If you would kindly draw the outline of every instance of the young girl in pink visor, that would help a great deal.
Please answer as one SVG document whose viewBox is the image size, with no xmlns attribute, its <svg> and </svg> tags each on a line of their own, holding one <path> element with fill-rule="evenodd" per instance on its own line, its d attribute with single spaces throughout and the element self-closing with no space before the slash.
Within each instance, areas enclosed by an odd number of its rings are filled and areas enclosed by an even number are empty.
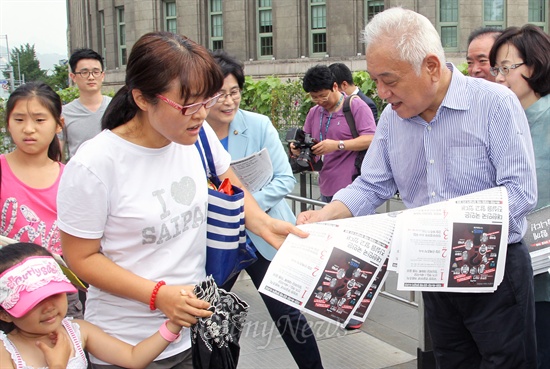
<svg viewBox="0 0 550 369">
<path fill-rule="evenodd" d="M 151 362 L 170 344 L 178 339 L 181 327 L 167 320 L 158 331 L 135 346 L 130 345 L 110 336 L 96 326 L 83 320 L 66 318 L 68 304 L 66 294 L 77 291 L 66 277 L 52 255 L 44 248 L 32 243 L 17 243 L 0 248 L 0 342 L 0 368 L 5 369 L 18 368 L 87 369 L 87 362 L 84 349 L 107 362 L 124 367 L 143 368 Z"/>
</svg>

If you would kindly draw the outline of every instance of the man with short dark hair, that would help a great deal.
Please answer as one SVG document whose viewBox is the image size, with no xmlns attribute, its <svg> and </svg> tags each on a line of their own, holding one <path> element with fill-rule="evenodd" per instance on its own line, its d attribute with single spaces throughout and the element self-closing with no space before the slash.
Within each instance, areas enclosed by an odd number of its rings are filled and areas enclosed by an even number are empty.
<svg viewBox="0 0 550 369">
<path fill-rule="evenodd" d="M 323 166 L 319 174 L 319 184 L 322 201 L 329 202 L 337 191 L 351 183 L 356 172 L 355 161 L 358 152 L 368 148 L 373 137 L 376 127 L 372 112 L 366 103 L 359 99 L 351 100 L 350 109 L 355 121 L 356 128 L 359 136 L 354 138 L 346 119 L 343 109 L 345 94 L 339 91 L 334 75 L 326 65 L 317 65 L 308 70 L 303 79 L 303 87 L 317 105 L 311 108 L 307 115 L 303 130 L 311 135 L 311 138 L 318 141 L 312 148 L 313 154 L 323 157 Z M 293 155 L 299 155 L 300 151 L 291 146 Z"/>
<path fill-rule="evenodd" d="M 104 78 L 104 66 L 102 57 L 96 52 L 90 49 L 77 49 L 70 57 L 69 61 L 70 69 L 70 77 L 78 88 L 80 94 L 79 98 L 63 106 L 63 115 L 65 119 L 65 126 L 63 132 L 60 136 L 62 147 L 66 144 L 68 145 L 68 158 L 72 157 L 83 142 L 94 137 L 101 131 L 101 120 L 106 109 L 112 98 L 101 94 L 101 89 Z"/>
<path fill-rule="evenodd" d="M 466 57 L 468 66 L 468 74 L 473 77 L 478 78 L 483 78 L 489 81 L 494 82 L 496 78 L 491 75 L 490 70 L 489 53 L 496 39 L 502 32 L 501 30 L 489 27 L 483 27 L 475 30 L 469 35 L 468 42 L 468 48 Z"/>
<path fill-rule="evenodd" d="M 353 95 L 357 95 L 359 97 L 368 105 L 372 112 L 376 123 L 378 122 L 378 112 L 377 107 L 374 101 L 363 93 L 358 87 L 354 84 L 353 77 L 351 70 L 343 63 L 334 63 L 328 66 L 335 77 L 338 85 L 339 90 L 349 96 Z"/>
</svg>

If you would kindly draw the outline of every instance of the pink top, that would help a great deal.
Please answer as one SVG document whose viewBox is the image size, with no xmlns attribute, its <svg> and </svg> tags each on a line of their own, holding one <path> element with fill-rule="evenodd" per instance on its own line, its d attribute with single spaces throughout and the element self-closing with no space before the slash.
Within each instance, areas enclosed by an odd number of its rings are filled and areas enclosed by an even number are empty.
<svg viewBox="0 0 550 369">
<path fill-rule="evenodd" d="M 52 253 L 62 255 L 59 232 L 57 225 L 57 212 L 56 199 L 59 183 L 64 166 L 60 162 L 60 173 L 54 184 L 48 188 L 36 189 L 28 186 L 16 177 L 9 166 L 4 155 L 0 155 L 0 200 L 1 210 L 0 233 L 4 236 L 23 242 L 32 242 L 44 247 Z"/>
</svg>

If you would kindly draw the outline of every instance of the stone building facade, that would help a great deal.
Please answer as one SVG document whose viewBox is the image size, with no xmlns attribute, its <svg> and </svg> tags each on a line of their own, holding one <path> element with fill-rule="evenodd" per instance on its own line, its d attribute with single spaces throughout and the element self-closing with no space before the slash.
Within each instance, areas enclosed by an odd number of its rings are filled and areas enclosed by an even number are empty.
<svg viewBox="0 0 550 369">
<path fill-rule="evenodd" d="M 534 23 L 548 31 L 549 0 L 370 0 L 67 0 L 69 29 L 69 52 L 80 47 L 89 47 L 97 51 L 104 57 L 106 66 L 106 86 L 119 86 L 123 83 L 126 60 L 133 44 L 141 35 L 149 31 L 166 30 L 183 34 L 211 49 L 222 48 L 244 61 L 247 74 L 256 77 L 274 75 L 294 77 L 301 75 L 314 64 L 343 61 L 353 70 L 365 70 L 364 47 L 361 41 L 361 32 L 369 18 L 386 8 L 393 6 L 402 6 L 418 12 L 430 19 L 440 33 L 449 60 L 458 63 L 464 63 L 468 36 L 472 30 L 482 26 L 506 27 Z"/>
</svg>

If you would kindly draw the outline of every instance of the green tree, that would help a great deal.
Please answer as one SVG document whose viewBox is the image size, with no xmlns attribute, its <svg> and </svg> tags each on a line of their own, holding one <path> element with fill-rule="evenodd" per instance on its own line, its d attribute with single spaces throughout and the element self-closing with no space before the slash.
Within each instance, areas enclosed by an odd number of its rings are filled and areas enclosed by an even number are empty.
<svg viewBox="0 0 550 369">
<path fill-rule="evenodd" d="M 54 70 L 53 74 L 47 77 L 46 83 L 56 91 L 59 91 L 69 87 L 68 81 L 69 77 L 68 64 L 60 65 L 54 65 Z"/>
<path fill-rule="evenodd" d="M 78 98 L 79 98 L 79 91 L 77 87 L 76 86 L 72 86 L 66 88 L 62 90 L 57 91 L 57 92 L 61 99 L 63 104 L 64 105 Z"/>
<path fill-rule="evenodd" d="M 11 59 L 11 66 L 16 80 L 24 79 L 25 82 L 36 81 L 47 81 L 47 76 L 45 70 L 40 69 L 40 63 L 36 56 L 35 46 L 28 43 L 24 45 L 22 45 L 18 48 L 16 47 L 12 49 L 10 57 Z M 9 77 L 6 72 L 4 72 L 5 78 Z M 23 83 L 21 81 L 17 84 Z"/>
<path fill-rule="evenodd" d="M 378 111 L 378 115 L 380 115 L 385 107 L 387 103 L 378 96 L 375 82 L 370 78 L 369 74 L 365 71 L 354 71 L 353 76 L 354 84 L 367 96 L 371 98 L 375 102 Z"/>
<path fill-rule="evenodd" d="M 302 126 L 305 120 L 306 115 L 313 104 L 307 93 L 303 89 L 301 80 L 288 80 L 284 82 L 279 78 L 275 76 L 269 76 L 259 80 L 254 80 L 250 77 L 246 75 L 246 82 L 244 87 L 241 108 L 266 115 L 271 118 L 273 124 L 280 132 L 284 133 L 290 127 Z"/>
</svg>

